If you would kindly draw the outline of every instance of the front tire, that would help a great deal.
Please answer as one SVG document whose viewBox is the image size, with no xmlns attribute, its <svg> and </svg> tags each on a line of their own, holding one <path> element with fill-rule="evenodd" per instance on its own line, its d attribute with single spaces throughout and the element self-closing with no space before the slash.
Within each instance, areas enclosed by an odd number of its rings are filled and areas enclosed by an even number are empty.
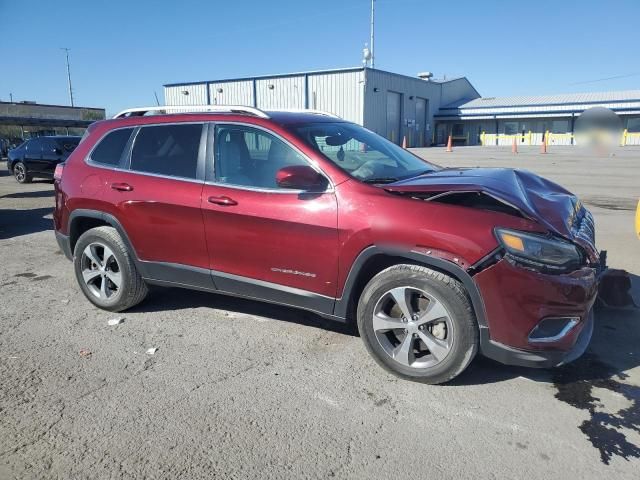
<svg viewBox="0 0 640 480">
<path fill-rule="evenodd" d="M 88 230 L 79 237 L 74 249 L 74 268 L 77 280 L 86 298 L 101 309 L 117 312 L 131 308 L 142 301 L 148 293 L 148 287 L 137 270 L 133 259 L 119 233 L 112 227 L 103 226 Z"/>
<path fill-rule="evenodd" d="M 357 315 L 358 329 L 368 351 L 383 368 L 402 378 L 429 384 L 440 384 L 451 380 L 464 371 L 477 353 L 479 340 L 478 326 L 468 297 L 461 283 L 449 276 L 419 265 L 400 264 L 387 268 L 372 278 L 363 291 L 358 304 Z"/>
<path fill-rule="evenodd" d="M 23 162 L 19 161 L 13 165 L 13 173 L 14 177 L 18 183 L 22 184 L 31 183 L 32 177 L 28 172 L 26 165 Z"/>
</svg>

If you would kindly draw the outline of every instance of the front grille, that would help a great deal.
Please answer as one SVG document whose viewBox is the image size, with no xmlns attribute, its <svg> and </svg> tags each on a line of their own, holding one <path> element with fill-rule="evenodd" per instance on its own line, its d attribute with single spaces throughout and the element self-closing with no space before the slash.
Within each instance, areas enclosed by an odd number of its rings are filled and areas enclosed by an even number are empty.
<svg viewBox="0 0 640 480">
<path fill-rule="evenodd" d="M 592 215 L 590 211 L 585 208 L 583 210 L 584 214 L 575 222 L 573 228 L 575 237 L 587 242 L 595 248 L 595 223 Z"/>
<path fill-rule="evenodd" d="M 581 244 L 586 251 L 591 263 L 595 262 L 599 259 L 598 251 L 595 245 L 595 224 L 593 216 L 590 211 L 583 207 L 580 215 L 576 220 L 573 226 L 572 231 L 574 237 L 579 244 Z"/>
</svg>

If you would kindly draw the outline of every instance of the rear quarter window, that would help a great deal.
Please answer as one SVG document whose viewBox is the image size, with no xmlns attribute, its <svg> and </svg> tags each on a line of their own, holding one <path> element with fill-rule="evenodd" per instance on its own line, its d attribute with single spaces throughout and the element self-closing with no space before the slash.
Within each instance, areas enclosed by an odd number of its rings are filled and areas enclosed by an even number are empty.
<svg viewBox="0 0 640 480">
<path fill-rule="evenodd" d="M 90 155 L 90 160 L 95 163 L 106 165 L 117 166 L 120 162 L 121 156 L 134 129 L 132 128 L 126 128 L 122 129 L 114 130 L 101 139 Z"/>
</svg>

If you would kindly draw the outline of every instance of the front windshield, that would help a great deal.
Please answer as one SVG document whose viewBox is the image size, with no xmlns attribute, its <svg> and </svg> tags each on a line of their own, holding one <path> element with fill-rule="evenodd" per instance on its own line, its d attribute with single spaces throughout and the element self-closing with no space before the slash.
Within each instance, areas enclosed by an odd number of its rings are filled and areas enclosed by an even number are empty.
<svg viewBox="0 0 640 480">
<path fill-rule="evenodd" d="M 356 124 L 343 122 L 321 122 L 291 126 L 291 129 L 300 137 L 315 149 L 355 178 L 368 183 L 389 183 L 437 170 L 438 167 L 425 161 L 378 135 Z"/>
</svg>

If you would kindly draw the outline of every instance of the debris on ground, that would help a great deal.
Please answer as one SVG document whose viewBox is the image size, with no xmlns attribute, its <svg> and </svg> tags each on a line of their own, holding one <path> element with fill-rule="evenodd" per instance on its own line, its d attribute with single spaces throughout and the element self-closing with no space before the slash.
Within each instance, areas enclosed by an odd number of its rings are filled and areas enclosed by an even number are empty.
<svg viewBox="0 0 640 480">
<path fill-rule="evenodd" d="M 159 348 L 153 347 L 149 348 L 148 348 L 145 353 L 149 355 L 154 355 L 158 349 Z"/>
<path fill-rule="evenodd" d="M 89 350 L 84 348 L 79 351 L 79 355 L 82 357 L 87 357 L 91 356 L 92 352 Z"/>
<path fill-rule="evenodd" d="M 111 319 L 107 322 L 109 326 L 114 326 L 120 324 L 124 322 L 125 317 L 120 317 L 112 319 Z"/>
</svg>

